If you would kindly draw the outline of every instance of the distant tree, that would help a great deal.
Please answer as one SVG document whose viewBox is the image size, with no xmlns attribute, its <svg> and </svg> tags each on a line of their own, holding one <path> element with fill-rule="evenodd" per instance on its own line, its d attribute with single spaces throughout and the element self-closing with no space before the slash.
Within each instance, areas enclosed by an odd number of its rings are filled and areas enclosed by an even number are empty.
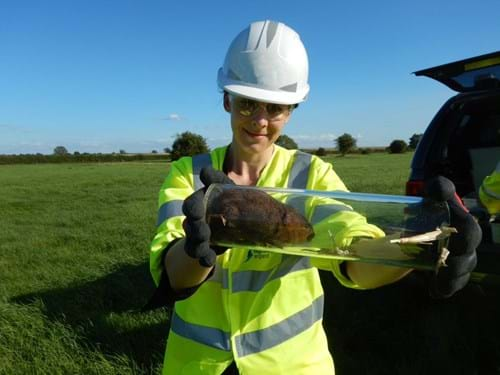
<svg viewBox="0 0 500 375">
<path fill-rule="evenodd" d="M 423 135 L 424 134 L 418 134 L 416 133 L 412 135 L 409 140 L 409 145 L 408 147 L 413 150 L 415 150 Z"/>
<path fill-rule="evenodd" d="M 76 151 L 74 151 L 73 155 L 77 156 L 81 155 L 80 152 Z"/>
<path fill-rule="evenodd" d="M 319 156 L 326 156 L 327 152 L 326 154 L 326 149 L 322 147 L 319 147 L 316 151 L 316 155 Z"/>
<path fill-rule="evenodd" d="M 287 149 L 298 149 L 298 146 L 296 142 L 290 137 L 284 134 L 283 134 L 279 136 L 275 143 L 278 145 Z"/>
<path fill-rule="evenodd" d="M 396 154 L 397 153 L 405 153 L 408 147 L 407 143 L 403 140 L 393 140 L 389 146 L 389 152 L 392 153 Z"/>
<path fill-rule="evenodd" d="M 67 155 L 69 154 L 67 149 L 63 146 L 58 146 L 54 148 L 53 153 L 54 155 L 58 155 L 62 156 Z"/>
<path fill-rule="evenodd" d="M 120 149 L 119 152 L 121 154 L 126 154 L 126 151 L 122 149 Z"/>
<path fill-rule="evenodd" d="M 356 148 L 356 139 L 351 135 L 347 133 L 345 133 L 337 138 L 336 138 L 335 142 L 338 150 L 342 155 L 343 156 L 348 153 L 352 151 Z"/>
<path fill-rule="evenodd" d="M 173 143 L 172 148 L 171 156 L 172 160 L 176 160 L 184 156 L 190 156 L 202 153 L 205 153 L 209 151 L 205 138 L 200 135 L 187 131 L 177 135 Z"/>
<path fill-rule="evenodd" d="M 171 149 L 168 147 L 166 147 L 163 149 L 164 153 L 169 154 L 171 153 Z"/>
<path fill-rule="evenodd" d="M 152 150 L 151 153 L 153 154 L 157 154 L 158 153 L 157 150 Z"/>
</svg>

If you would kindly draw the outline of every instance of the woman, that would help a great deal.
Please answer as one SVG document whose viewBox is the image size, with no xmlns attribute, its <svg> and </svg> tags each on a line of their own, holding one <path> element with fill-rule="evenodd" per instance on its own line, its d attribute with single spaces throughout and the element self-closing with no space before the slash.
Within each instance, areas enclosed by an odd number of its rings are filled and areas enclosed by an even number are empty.
<svg viewBox="0 0 500 375">
<path fill-rule="evenodd" d="M 215 182 L 232 183 L 240 185 L 303 188 L 318 190 L 347 190 L 330 165 L 315 156 L 278 147 L 275 143 L 298 104 L 305 100 L 309 91 L 307 54 L 298 34 L 280 22 L 264 21 L 253 23 L 236 37 L 229 48 L 223 67 L 219 70 L 218 85 L 224 92 L 223 108 L 230 114 L 233 137 L 230 146 L 214 149 L 210 154 L 183 158 L 173 163 L 160 192 L 159 226 L 151 247 L 151 271 L 156 284 L 166 286 L 169 297 L 175 303 L 164 363 L 164 374 L 220 374 L 233 363 L 241 374 L 333 374 L 334 368 L 322 326 L 323 292 L 316 267 L 331 270 L 341 283 L 352 288 L 373 288 L 393 282 L 404 276 L 410 270 L 357 263 L 329 261 L 319 263 L 308 258 L 253 251 L 249 249 L 223 249 L 210 247 L 210 229 L 204 219 L 203 187 Z M 344 229 L 342 241 L 350 242 L 354 236 L 378 237 L 384 234 L 358 214 L 343 211 L 336 214 Z"/>
</svg>

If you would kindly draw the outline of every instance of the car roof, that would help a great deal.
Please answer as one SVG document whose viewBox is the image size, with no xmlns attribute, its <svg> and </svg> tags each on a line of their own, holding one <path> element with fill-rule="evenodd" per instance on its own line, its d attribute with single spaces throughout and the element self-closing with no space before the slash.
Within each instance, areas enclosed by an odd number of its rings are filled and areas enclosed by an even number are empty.
<svg viewBox="0 0 500 375">
<path fill-rule="evenodd" d="M 434 79 L 444 84 L 453 90 L 460 92 L 465 92 L 494 89 L 500 87 L 500 51 L 491 53 L 449 63 L 417 71 L 413 73 L 417 76 L 426 76 Z"/>
</svg>

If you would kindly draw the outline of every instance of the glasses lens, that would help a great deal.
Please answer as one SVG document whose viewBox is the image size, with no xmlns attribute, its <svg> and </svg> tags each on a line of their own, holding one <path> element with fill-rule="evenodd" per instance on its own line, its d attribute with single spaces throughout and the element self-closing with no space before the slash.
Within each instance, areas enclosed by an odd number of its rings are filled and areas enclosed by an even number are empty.
<svg viewBox="0 0 500 375">
<path fill-rule="evenodd" d="M 258 106 L 258 105 L 255 101 L 248 99 L 244 98 L 240 98 L 236 100 L 237 107 L 241 115 L 246 116 L 250 116 L 254 113 Z"/>
<path fill-rule="evenodd" d="M 242 116 L 248 117 L 254 114 L 262 104 L 253 100 L 245 98 L 235 97 L 232 102 L 235 104 L 238 111 Z M 278 118 L 282 115 L 290 111 L 290 106 L 270 103 L 264 105 L 267 113 L 270 118 L 274 119 Z"/>
<path fill-rule="evenodd" d="M 270 117 L 277 117 L 286 112 L 288 108 L 288 106 L 276 104 L 267 104 L 266 106 L 266 110 Z"/>
</svg>

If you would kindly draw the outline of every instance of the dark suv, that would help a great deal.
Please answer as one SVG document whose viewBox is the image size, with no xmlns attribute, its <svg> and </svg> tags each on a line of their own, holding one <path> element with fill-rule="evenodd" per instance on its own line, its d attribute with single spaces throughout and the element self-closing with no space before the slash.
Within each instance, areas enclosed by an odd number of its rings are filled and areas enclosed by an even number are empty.
<svg viewBox="0 0 500 375">
<path fill-rule="evenodd" d="M 443 105 L 431 122 L 420 140 L 412 161 L 410 177 L 406 189 L 407 195 L 421 195 L 424 180 L 437 175 L 446 176 L 454 182 L 458 193 L 466 205 L 477 218 L 483 230 L 483 240 L 478 250 L 479 257 L 476 277 L 486 274 L 500 275 L 500 245 L 492 242 L 488 213 L 477 203 L 478 189 L 484 177 L 492 172 L 500 158 L 500 51 L 415 72 L 415 76 L 426 76 L 437 80 L 458 92 Z"/>
</svg>

